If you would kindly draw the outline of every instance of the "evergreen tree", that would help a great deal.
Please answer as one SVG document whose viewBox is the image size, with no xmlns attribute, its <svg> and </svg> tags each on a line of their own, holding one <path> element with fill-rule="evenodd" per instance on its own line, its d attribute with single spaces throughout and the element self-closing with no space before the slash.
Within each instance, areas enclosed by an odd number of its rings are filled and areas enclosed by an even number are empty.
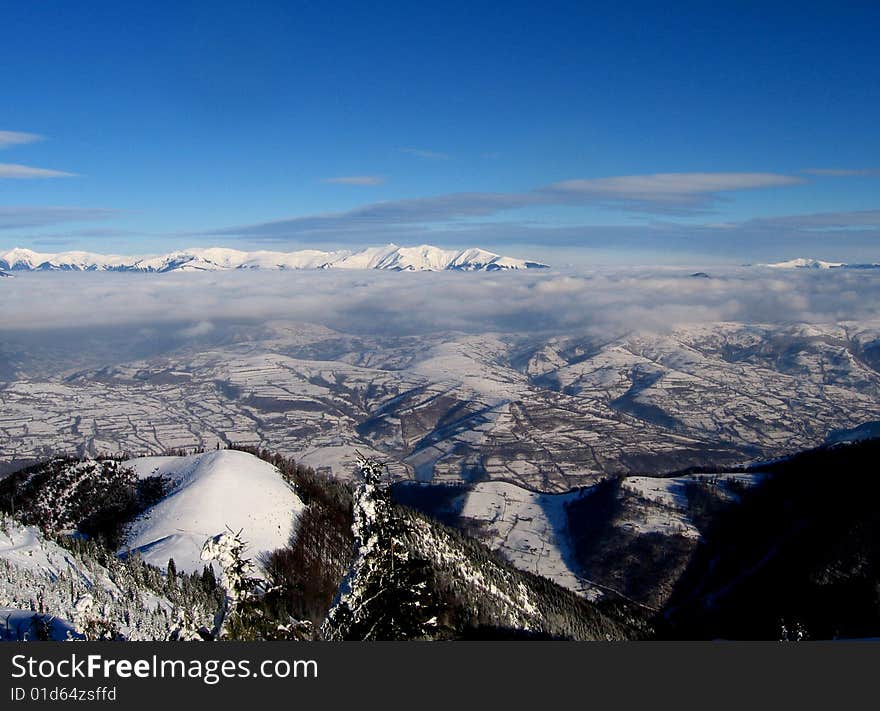
<svg viewBox="0 0 880 711">
<path fill-rule="evenodd" d="M 201 559 L 216 561 L 220 569 L 220 586 L 224 592 L 224 599 L 216 619 L 213 639 L 256 640 L 281 639 L 301 639 L 311 637 L 311 625 L 291 618 L 280 619 L 271 612 L 275 606 L 272 596 L 278 591 L 265 587 L 263 581 L 253 576 L 254 565 L 244 555 L 247 544 L 241 536 L 242 532 L 229 530 L 205 541 Z"/>
<path fill-rule="evenodd" d="M 431 580 L 431 566 L 427 561 L 413 556 L 406 542 L 407 525 L 397 517 L 388 490 L 382 487 L 383 468 L 378 462 L 359 456 L 359 465 L 362 482 L 356 493 L 354 511 L 356 544 L 359 553 L 338 604 L 331 611 L 324 626 L 324 635 L 331 639 L 352 640 L 395 640 L 427 638 L 435 628 L 439 607 Z"/>
</svg>

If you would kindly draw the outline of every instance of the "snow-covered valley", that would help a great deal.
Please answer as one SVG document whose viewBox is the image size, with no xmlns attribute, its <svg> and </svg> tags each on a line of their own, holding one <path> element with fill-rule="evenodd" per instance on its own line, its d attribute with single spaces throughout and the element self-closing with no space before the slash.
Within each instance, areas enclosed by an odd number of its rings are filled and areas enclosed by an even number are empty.
<svg viewBox="0 0 880 711">
<path fill-rule="evenodd" d="M 384 457 L 396 477 L 438 482 L 505 480 L 540 491 L 557 492 L 594 482 L 610 474 L 655 474 L 702 464 L 733 464 L 770 458 L 820 444 L 827 438 L 880 420 L 880 328 L 875 322 L 785 326 L 721 323 L 683 327 L 664 333 L 641 332 L 617 337 L 441 333 L 402 337 L 354 334 L 311 324 L 274 321 L 257 327 L 243 325 L 177 343 L 169 353 L 129 360 L 98 353 L 111 364 L 66 371 L 64 350 L 42 346 L 23 353 L 6 344 L 7 376 L 0 384 L 0 461 L 8 466 L 56 452 L 155 455 L 173 449 L 236 443 L 260 446 L 346 478 L 352 471 L 355 449 Z M 111 348 L 113 336 L 98 347 Z"/>
</svg>

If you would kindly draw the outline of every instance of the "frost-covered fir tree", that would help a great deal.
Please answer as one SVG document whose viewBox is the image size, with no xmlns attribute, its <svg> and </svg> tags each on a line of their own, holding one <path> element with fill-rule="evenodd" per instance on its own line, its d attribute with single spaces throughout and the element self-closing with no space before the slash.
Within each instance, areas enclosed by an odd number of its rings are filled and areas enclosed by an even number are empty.
<svg viewBox="0 0 880 711">
<path fill-rule="evenodd" d="M 383 467 L 377 462 L 359 455 L 358 462 L 362 482 L 355 493 L 353 528 L 357 550 L 352 569 L 343 584 L 338 602 L 330 612 L 322 630 L 325 638 L 341 640 L 390 640 L 426 638 L 430 636 L 436 624 L 437 605 L 429 585 L 431 570 L 427 561 L 412 556 L 407 537 L 413 533 L 395 514 L 395 508 L 386 489 L 382 487 Z"/>
<path fill-rule="evenodd" d="M 201 559 L 205 561 L 215 561 L 221 570 L 219 583 L 224 592 L 224 601 L 215 620 L 215 638 L 222 639 L 229 634 L 228 626 L 241 627 L 241 614 L 248 601 L 256 595 L 259 581 L 251 575 L 253 568 L 251 561 L 243 556 L 247 545 L 241 536 L 242 530 L 236 532 L 230 529 L 207 540 L 204 545 L 201 554 Z"/>
<path fill-rule="evenodd" d="M 215 621 L 213 639 L 258 640 L 287 639 L 308 639 L 312 633 L 310 624 L 301 622 L 287 616 L 280 620 L 270 613 L 269 597 L 276 591 L 254 575 L 254 567 L 251 561 L 243 556 L 248 544 L 242 538 L 242 531 L 235 532 L 230 530 L 205 541 L 201 555 L 202 560 L 215 561 L 220 569 L 219 585 L 224 591 L 225 597 Z"/>
</svg>

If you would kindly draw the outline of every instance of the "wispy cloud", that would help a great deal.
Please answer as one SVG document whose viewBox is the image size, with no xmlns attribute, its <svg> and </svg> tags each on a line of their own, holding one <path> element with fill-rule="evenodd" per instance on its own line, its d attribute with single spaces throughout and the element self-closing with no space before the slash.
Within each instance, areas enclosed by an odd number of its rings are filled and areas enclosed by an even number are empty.
<svg viewBox="0 0 880 711">
<path fill-rule="evenodd" d="M 69 177 L 75 177 L 77 174 L 63 171 L 33 167 L 24 165 L 3 163 L 0 166 L 0 178 L 11 179 L 25 179 L 46 178 Z"/>
<path fill-rule="evenodd" d="M 549 194 L 557 193 L 585 199 L 622 203 L 624 207 L 646 212 L 657 212 L 657 206 L 668 205 L 684 207 L 704 207 L 716 201 L 721 193 L 736 191 L 796 185 L 805 182 L 802 177 L 771 173 L 724 172 L 707 173 L 670 173 L 622 176 L 592 179 L 568 180 L 552 184 L 540 190 Z"/>
<path fill-rule="evenodd" d="M 828 231 L 866 229 L 880 229 L 880 209 L 856 211 L 842 211 L 762 218 L 754 218 L 739 224 L 744 227 L 769 229 L 788 228 L 809 231 Z"/>
<path fill-rule="evenodd" d="M 32 143 L 43 140 L 43 136 L 37 134 L 14 131 L 0 130 L 0 149 L 12 146 Z"/>
<path fill-rule="evenodd" d="M 46 247 L 50 248 L 65 247 L 75 244 L 75 240 L 70 237 L 60 236 L 56 237 L 36 237 L 28 240 L 34 247 Z"/>
<path fill-rule="evenodd" d="M 819 177 L 855 177 L 880 176 L 880 170 L 874 169 L 852 169 L 830 168 L 814 168 L 810 169 L 805 169 L 800 172 Z"/>
<path fill-rule="evenodd" d="M 0 163 L 0 179 L 25 179 L 46 178 L 73 177 L 77 174 L 64 171 L 34 167 L 25 165 L 8 163 Z M 24 145 L 43 140 L 43 136 L 36 134 L 16 131 L 0 130 L 0 149 L 8 148 L 12 146 Z"/>
<path fill-rule="evenodd" d="M 380 202 L 341 212 L 312 215 L 213 230 L 208 234 L 236 235 L 277 238 L 327 238 L 336 235 L 349 235 L 363 233 L 372 235 L 383 234 L 402 227 L 427 223 L 448 222 L 463 218 L 488 216 L 500 211 L 521 207 L 541 201 L 537 196 L 500 193 L 457 193 L 436 196 Z"/>
<path fill-rule="evenodd" d="M 119 212 L 113 209 L 42 206 L 1 206 L 0 211 L 0 230 L 39 227 L 74 222 L 87 222 L 107 219 L 119 216 Z"/>
<path fill-rule="evenodd" d="M 323 183 L 348 185 L 357 186 L 377 186 L 383 184 L 385 180 L 384 176 L 372 175 L 359 175 L 355 176 L 346 176 L 327 178 L 322 180 Z"/>
<path fill-rule="evenodd" d="M 535 206 L 576 205 L 612 205 L 622 209 L 652 214 L 692 214 L 708 207 L 724 193 L 733 191 L 794 185 L 805 182 L 805 178 L 768 173 L 679 173 L 563 181 L 524 192 L 463 192 L 372 203 L 346 211 L 302 216 L 255 224 L 212 230 L 209 234 L 255 236 L 282 239 L 326 237 L 353 233 L 386 234 L 408 226 L 447 223 L 460 227 L 463 220 L 489 217 L 507 211 Z"/>
<path fill-rule="evenodd" d="M 406 147 L 401 149 L 401 151 L 415 157 L 431 160 L 440 160 L 445 161 L 450 160 L 452 156 L 447 153 L 424 149 L 418 148 Z"/>
</svg>

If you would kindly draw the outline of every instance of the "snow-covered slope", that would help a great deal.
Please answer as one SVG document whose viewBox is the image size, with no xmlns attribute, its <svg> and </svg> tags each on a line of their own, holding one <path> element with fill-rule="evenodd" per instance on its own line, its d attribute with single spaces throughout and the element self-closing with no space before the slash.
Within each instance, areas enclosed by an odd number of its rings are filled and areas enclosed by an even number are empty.
<svg viewBox="0 0 880 711">
<path fill-rule="evenodd" d="M 384 469 L 376 463 L 366 462 L 361 467 L 362 481 L 354 496 L 352 532 L 355 538 L 356 556 L 322 628 L 328 640 L 405 639 L 455 639 L 476 632 L 472 638 L 480 639 L 480 629 L 491 630 L 492 639 L 503 630 L 557 639 L 604 640 L 637 638 L 644 621 L 623 606 L 615 609 L 591 603 L 539 577 L 525 574 L 498 558 L 468 536 L 460 535 L 409 509 L 392 505 L 388 489 L 381 484 Z M 398 606 L 393 615 L 388 614 L 387 602 L 390 598 Z M 528 504 L 520 507 L 524 522 Z M 533 505 L 529 512 L 538 513 Z"/>
<path fill-rule="evenodd" d="M 134 580 L 129 571 L 119 565 L 106 567 L 87 555 L 73 552 L 48 539 L 36 526 L 26 526 L 0 513 L 0 641 L 21 641 L 41 638 L 38 628 L 41 623 L 47 627 L 44 634 L 53 640 L 84 639 L 83 629 L 97 620 L 107 624 L 128 640 L 168 639 L 177 627 L 175 606 L 167 597 Z"/>
<path fill-rule="evenodd" d="M 178 570 L 190 572 L 201 570 L 205 563 L 199 558 L 203 544 L 209 538 L 229 528 L 238 531 L 249 544 L 248 556 L 256 561 L 259 555 L 287 545 L 296 517 L 305 507 L 275 467 L 245 452 L 223 450 L 186 457 L 147 457 L 128 461 L 141 479 L 159 474 L 168 480 L 173 488 L 167 496 L 130 524 L 125 547 L 138 552 L 148 562 L 164 569 L 173 556 Z"/>
<path fill-rule="evenodd" d="M 432 484 L 400 483 L 394 487 L 394 496 L 400 502 L 427 513 L 457 527 L 462 527 L 519 569 L 542 576 L 590 600 L 597 600 L 603 596 L 603 589 L 583 576 L 577 565 L 568 528 L 567 507 L 590 495 L 593 487 L 587 487 L 560 494 L 548 494 L 532 491 L 508 482 L 492 481 L 447 488 L 447 496 L 434 497 L 431 492 L 436 490 Z"/>
<path fill-rule="evenodd" d="M 8 584 L 0 576 L 0 640 L 25 640 L 34 637 L 33 620 L 35 613 L 42 610 L 30 610 L 30 599 L 37 590 L 42 594 L 41 602 L 46 610 L 53 600 L 46 600 L 45 583 L 69 576 L 91 588 L 97 584 L 109 589 L 116 590 L 105 575 L 96 576 L 95 571 L 85 569 L 73 555 L 55 543 L 46 539 L 35 526 L 24 526 L 4 516 L 0 528 L 0 571 L 5 569 Z M 66 640 L 68 636 L 82 638 L 76 631 L 75 625 L 68 620 L 56 618 L 53 622 L 50 635 L 53 640 Z M 68 599 L 68 616 L 73 617 L 75 599 Z M 58 615 L 61 611 L 53 604 L 51 611 Z"/>
<path fill-rule="evenodd" d="M 146 272 L 195 271 L 220 271 L 238 269 L 291 270 L 329 268 L 358 269 L 376 269 L 398 271 L 491 271 L 542 268 L 547 266 L 537 262 L 501 256 L 478 248 L 459 250 L 429 246 L 405 247 L 390 244 L 383 247 L 371 247 L 356 251 L 333 251 L 303 250 L 292 252 L 255 251 L 250 252 L 218 247 L 186 249 L 151 257 L 104 255 L 82 252 L 69 252 L 56 254 L 40 253 L 18 247 L 0 255 L 0 269 L 15 271 L 120 271 Z"/>
<path fill-rule="evenodd" d="M 3 562 L 20 570 L 26 570 L 52 578 L 56 578 L 75 568 L 76 575 L 84 577 L 91 585 L 99 581 L 88 571 L 79 569 L 73 555 L 57 544 L 45 538 L 36 526 L 26 526 L 4 516 L 2 528 L 0 528 L 0 558 Z"/>
</svg>

